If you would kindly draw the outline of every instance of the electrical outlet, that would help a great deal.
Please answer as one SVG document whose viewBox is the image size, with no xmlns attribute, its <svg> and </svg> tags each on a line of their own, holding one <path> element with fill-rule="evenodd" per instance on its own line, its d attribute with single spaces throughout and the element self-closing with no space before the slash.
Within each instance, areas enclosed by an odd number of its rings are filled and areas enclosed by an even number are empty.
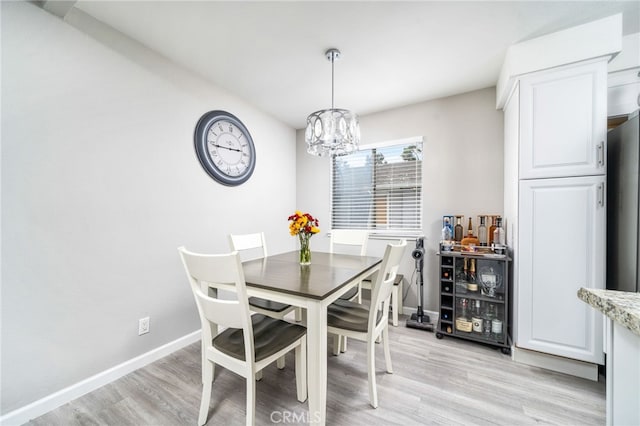
<svg viewBox="0 0 640 426">
<path fill-rule="evenodd" d="M 146 317 L 139 319 L 139 325 L 138 334 L 141 335 L 145 334 L 149 332 L 150 324 L 150 319 L 149 317 Z"/>
</svg>

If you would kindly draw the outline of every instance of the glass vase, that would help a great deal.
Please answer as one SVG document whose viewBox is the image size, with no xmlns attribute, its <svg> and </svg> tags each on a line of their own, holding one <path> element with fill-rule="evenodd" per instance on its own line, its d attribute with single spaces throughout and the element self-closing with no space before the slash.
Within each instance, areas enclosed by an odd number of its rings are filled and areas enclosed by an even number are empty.
<svg viewBox="0 0 640 426">
<path fill-rule="evenodd" d="M 300 242 L 299 261 L 300 265 L 310 265 L 311 263 L 311 253 L 309 245 L 309 239 L 305 238 L 300 238 Z"/>
</svg>

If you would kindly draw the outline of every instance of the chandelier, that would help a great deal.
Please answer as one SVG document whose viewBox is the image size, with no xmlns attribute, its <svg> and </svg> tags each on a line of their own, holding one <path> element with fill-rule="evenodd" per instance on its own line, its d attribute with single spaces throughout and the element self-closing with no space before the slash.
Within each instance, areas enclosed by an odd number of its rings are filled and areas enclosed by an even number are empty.
<svg viewBox="0 0 640 426">
<path fill-rule="evenodd" d="M 325 52 L 326 58 L 331 62 L 332 76 L 331 109 L 325 109 L 314 112 L 308 116 L 305 137 L 307 145 L 307 152 L 313 155 L 322 156 L 338 156 L 350 154 L 358 150 L 358 145 L 360 141 L 360 131 L 358 118 L 356 114 L 348 110 L 334 108 L 334 62 L 339 59 L 341 54 L 338 49 L 332 48 Z"/>
</svg>

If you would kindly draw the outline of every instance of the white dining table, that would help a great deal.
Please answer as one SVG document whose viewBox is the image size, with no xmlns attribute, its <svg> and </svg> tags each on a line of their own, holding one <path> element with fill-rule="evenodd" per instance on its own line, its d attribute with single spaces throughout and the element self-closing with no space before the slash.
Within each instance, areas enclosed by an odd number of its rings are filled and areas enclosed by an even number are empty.
<svg viewBox="0 0 640 426">
<path fill-rule="evenodd" d="M 311 265 L 299 265 L 299 252 L 295 251 L 244 262 L 243 267 L 248 295 L 306 308 L 308 372 L 308 389 L 309 423 L 326 425 L 327 378 L 327 307 L 361 280 L 380 269 L 382 258 L 331 253 L 313 252 Z"/>
</svg>

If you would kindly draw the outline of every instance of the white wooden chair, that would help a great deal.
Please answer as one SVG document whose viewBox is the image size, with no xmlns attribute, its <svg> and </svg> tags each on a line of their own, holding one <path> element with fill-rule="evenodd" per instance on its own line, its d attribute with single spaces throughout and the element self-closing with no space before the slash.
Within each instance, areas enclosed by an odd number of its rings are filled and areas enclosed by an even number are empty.
<svg viewBox="0 0 640 426">
<path fill-rule="evenodd" d="M 199 426 L 207 422 L 215 364 L 221 365 L 246 379 L 246 425 L 255 425 L 255 413 L 256 383 L 253 379 L 258 372 L 295 348 L 295 369 L 297 393 L 297 398 L 301 403 L 307 399 L 306 342 L 306 329 L 299 325 L 257 314 L 250 315 L 245 281 L 239 254 L 235 252 L 221 255 L 207 255 L 192 253 L 180 246 L 179 251 L 194 296 L 201 321 L 203 354 L 202 358 L 203 380 L 203 389 L 198 421 Z M 211 297 L 204 292 L 209 285 L 225 286 L 230 289 L 235 289 L 237 300 L 224 300 Z M 217 325 L 227 326 L 225 330 L 217 335 Z"/>
<path fill-rule="evenodd" d="M 334 229 L 330 231 L 330 253 L 341 252 L 347 254 L 356 254 L 361 256 L 365 256 L 366 252 L 369 234 L 369 230 L 339 229 Z M 363 281 L 361 280 L 351 289 L 339 298 L 342 300 L 348 300 L 352 301 L 356 299 L 360 304 L 362 300 L 362 291 Z M 347 348 L 347 337 L 342 337 L 334 336 L 334 355 L 338 356 L 340 352 L 346 352 Z"/>
<path fill-rule="evenodd" d="M 389 345 L 388 324 L 389 300 L 400 263 L 407 244 L 405 240 L 401 240 L 399 244 L 391 244 L 387 245 L 380 269 L 372 289 L 371 306 L 367 306 L 353 301 L 339 300 L 328 306 L 328 332 L 341 336 L 345 336 L 366 342 L 367 346 L 367 363 L 370 404 L 377 409 L 378 403 L 375 374 L 375 341 L 382 336 L 387 373 L 393 373 L 392 368 Z"/>
<path fill-rule="evenodd" d="M 266 239 L 265 241 L 264 233 L 245 234 L 230 234 L 228 237 L 230 246 L 232 251 L 237 251 L 247 253 L 257 258 L 262 258 L 267 256 Z M 291 312 L 294 312 L 296 322 L 301 322 L 301 308 L 290 305 L 255 297 L 249 297 L 249 304 L 252 311 L 278 319 L 282 319 Z"/>
<path fill-rule="evenodd" d="M 403 310 L 403 282 L 404 276 L 401 274 L 397 274 L 392 291 L 390 304 L 392 311 L 392 322 L 393 326 L 397 327 L 399 323 L 399 316 Z M 372 289 L 372 282 L 375 281 L 375 277 L 370 277 L 362 281 L 362 288 Z"/>
<path fill-rule="evenodd" d="M 369 232 L 368 230 L 340 229 L 334 229 L 330 231 L 330 253 L 338 252 L 342 252 L 346 254 L 357 254 L 364 257 L 366 254 Z M 361 303 L 361 296 L 362 280 L 356 286 L 339 298 L 345 300 L 353 300 L 357 297 L 359 303 Z"/>
</svg>

